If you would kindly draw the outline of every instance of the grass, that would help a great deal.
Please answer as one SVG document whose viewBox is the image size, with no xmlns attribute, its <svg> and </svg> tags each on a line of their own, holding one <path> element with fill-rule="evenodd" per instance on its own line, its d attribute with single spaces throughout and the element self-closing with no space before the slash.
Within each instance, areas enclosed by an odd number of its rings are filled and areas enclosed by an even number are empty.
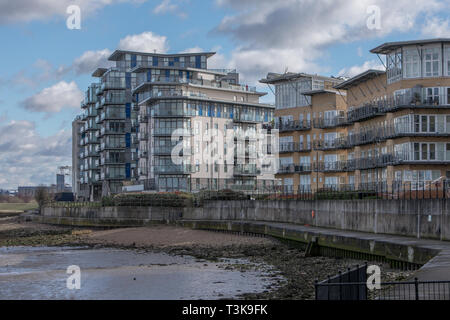
<svg viewBox="0 0 450 320">
<path fill-rule="evenodd" d="M 17 213 L 21 213 L 25 211 L 25 210 L 38 209 L 38 205 L 35 201 L 28 203 L 0 203 L 0 215 L 2 214 Z"/>
</svg>

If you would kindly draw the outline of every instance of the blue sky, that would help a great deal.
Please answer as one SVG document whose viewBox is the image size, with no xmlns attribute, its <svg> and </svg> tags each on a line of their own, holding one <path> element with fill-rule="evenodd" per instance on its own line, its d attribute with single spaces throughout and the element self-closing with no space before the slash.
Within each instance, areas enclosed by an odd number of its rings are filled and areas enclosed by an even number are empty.
<svg viewBox="0 0 450 320">
<path fill-rule="evenodd" d="M 174 53 L 194 48 L 206 51 L 217 51 L 217 55 L 210 61 L 210 68 L 238 68 L 243 82 L 254 85 L 269 72 L 299 71 L 319 74 L 352 76 L 369 68 L 382 68 L 381 62 L 368 51 L 383 42 L 440 37 L 450 37 L 448 1 L 432 0 L 401 0 L 397 1 L 379 0 L 282 0 L 98 0 L 0 0 L 0 38 L 3 43 L 0 62 L 0 188 L 15 188 L 19 185 L 26 185 L 54 183 L 57 165 L 71 165 L 71 120 L 80 113 L 79 98 L 92 80 L 90 75 L 96 65 L 104 65 L 110 53 L 118 48 Z M 69 30 L 66 26 L 66 7 L 74 3 L 81 8 L 81 30 Z M 368 8 L 371 4 L 380 7 L 380 29 L 367 28 Z M 262 101 L 273 102 L 273 96 L 269 93 Z M 261 91 L 271 92 L 266 86 L 259 85 Z"/>
</svg>

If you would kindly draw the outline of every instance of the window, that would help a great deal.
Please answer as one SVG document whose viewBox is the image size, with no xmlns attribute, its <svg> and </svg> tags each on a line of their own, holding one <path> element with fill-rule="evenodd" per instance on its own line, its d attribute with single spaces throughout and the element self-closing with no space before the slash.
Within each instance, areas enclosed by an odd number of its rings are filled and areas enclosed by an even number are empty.
<svg viewBox="0 0 450 320">
<path fill-rule="evenodd" d="M 450 76 L 450 47 L 446 47 L 444 50 L 444 66 L 446 70 L 446 72 L 444 72 L 445 75 Z"/>
<path fill-rule="evenodd" d="M 423 50 L 424 68 L 424 76 L 427 77 L 435 77 L 439 76 L 440 72 L 440 48 L 435 47 L 437 48 L 428 48 Z"/>
<path fill-rule="evenodd" d="M 422 159 L 420 160 L 427 160 L 428 158 L 428 145 L 426 143 L 422 143 L 421 145 L 421 149 Z"/>
<path fill-rule="evenodd" d="M 429 160 L 436 160 L 436 145 L 432 143 L 432 144 L 429 145 Z"/>
<path fill-rule="evenodd" d="M 436 87 L 432 88 L 427 88 L 425 89 L 426 99 L 426 103 L 429 104 L 439 104 L 439 87 Z"/>
<path fill-rule="evenodd" d="M 408 50 L 404 50 L 404 71 L 405 69 L 404 76 L 406 78 L 412 78 L 419 77 L 420 75 L 420 58 L 419 53 L 417 49 L 410 49 Z"/>
<path fill-rule="evenodd" d="M 418 143 L 414 143 L 414 160 L 420 160 L 420 144 Z"/>
</svg>

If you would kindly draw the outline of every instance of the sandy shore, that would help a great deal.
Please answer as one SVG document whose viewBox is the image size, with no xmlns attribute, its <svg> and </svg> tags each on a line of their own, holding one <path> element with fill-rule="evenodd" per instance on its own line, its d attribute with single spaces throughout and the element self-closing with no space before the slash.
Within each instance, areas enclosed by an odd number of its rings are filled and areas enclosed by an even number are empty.
<svg viewBox="0 0 450 320">
<path fill-rule="evenodd" d="M 334 275 L 358 264 L 362 265 L 363 261 L 330 258 L 326 257 L 304 257 L 304 251 L 298 248 L 290 247 L 274 239 L 236 235 L 226 233 L 187 229 L 180 227 L 164 225 L 138 228 L 124 228 L 104 230 L 75 228 L 43 225 L 30 222 L 22 223 L 12 218 L 7 221 L 0 221 L 0 246 L 55 246 L 68 245 L 77 246 L 84 245 L 92 247 L 110 247 L 157 252 L 164 252 L 177 255 L 188 255 L 212 261 L 216 261 L 222 258 L 246 258 L 252 262 L 273 265 L 277 271 L 273 276 L 282 275 L 286 281 L 278 281 L 276 286 L 258 294 L 242 294 L 240 298 L 247 299 L 314 299 L 314 283 L 315 279 L 323 280 L 330 275 Z M 411 273 L 392 270 L 384 264 L 382 275 L 383 281 L 402 280 Z M 239 271 L 246 272 L 245 267 L 238 265 Z"/>
</svg>

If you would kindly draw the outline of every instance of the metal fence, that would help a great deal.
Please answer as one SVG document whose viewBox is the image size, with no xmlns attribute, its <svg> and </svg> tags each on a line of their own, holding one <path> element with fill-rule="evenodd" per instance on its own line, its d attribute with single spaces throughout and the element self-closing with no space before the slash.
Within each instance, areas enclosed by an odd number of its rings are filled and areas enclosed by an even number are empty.
<svg viewBox="0 0 450 320">
<path fill-rule="evenodd" d="M 381 282 L 379 287 L 369 290 L 367 284 L 367 263 L 361 266 L 358 265 L 353 269 L 348 268 L 346 272 L 337 275 L 324 280 L 320 282 L 316 280 L 315 285 L 315 296 L 316 300 L 450 300 L 450 281 L 419 281 L 416 277 L 413 281 L 391 282 Z"/>
<path fill-rule="evenodd" d="M 450 300 L 450 281 L 419 281 L 416 277 L 413 281 L 395 282 L 384 282 L 380 283 L 380 289 L 368 290 L 366 282 L 338 282 L 344 278 L 338 276 L 320 283 L 316 283 L 316 300 Z"/>
<path fill-rule="evenodd" d="M 409 200 L 416 199 L 443 199 L 450 198 L 450 180 L 440 180 L 435 182 L 399 182 L 395 181 L 390 184 L 384 182 L 376 183 L 363 183 L 357 186 L 348 184 L 330 185 L 326 185 L 321 188 L 316 188 L 312 189 L 310 185 L 290 186 L 283 186 L 279 191 L 264 195 L 264 192 L 260 192 L 256 191 L 250 192 L 252 198 L 263 200 L 271 200 L 275 199 L 282 200 L 345 200 L 382 199 L 386 200 L 403 199 Z"/>
<path fill-rule="evenodd" d="M 367 300 L 367 287 L 366 283 L 367 279 L 367 264 L 360 266 L 357 265 L 354 269 L 349 269 L 345 272 L 329 278 L 321 282 L 316 281 L 315 286 L 315 300 Z"/>
</svg>

